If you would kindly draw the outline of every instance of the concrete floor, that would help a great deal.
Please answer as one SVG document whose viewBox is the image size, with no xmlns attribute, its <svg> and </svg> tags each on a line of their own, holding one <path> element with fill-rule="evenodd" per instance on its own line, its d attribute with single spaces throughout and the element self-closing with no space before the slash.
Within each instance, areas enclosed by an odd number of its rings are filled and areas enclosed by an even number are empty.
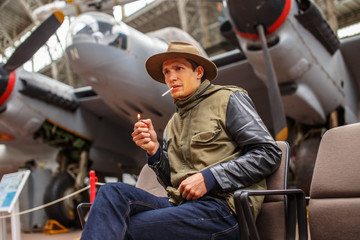
<svg viewBox="0 0 360 240">
<path fill-rule="evenodd" d="M 80 229 L 70 229 L 70 231 L 65 233 L 51 234 L 52 235 L 46 234 L 45 234 L 41 231 L 31 233 L 21 232 L 21 240 L 79 240 L 81 235 L 82 230 Z M 11 225 L 10 219 L 7 219 L 6 223 L 7 233 L 7 239 L 5 240 L 12 240 Z M 0 238 L 1 240 L 1 235 Z"/>
<path fill-rule="evenodd" d="M 81 230 L 77 230 L 70 230 L 69 232 L 65 233 L 63 233 L 48 235 L 41 232 L 42 233 L 21 233 L 21 240 L 79 240 L 81 235 Z M 12 239 L 11 232 L 8 232 L 7 236 L 7 240 L 11 240 Z"/>
</svg>

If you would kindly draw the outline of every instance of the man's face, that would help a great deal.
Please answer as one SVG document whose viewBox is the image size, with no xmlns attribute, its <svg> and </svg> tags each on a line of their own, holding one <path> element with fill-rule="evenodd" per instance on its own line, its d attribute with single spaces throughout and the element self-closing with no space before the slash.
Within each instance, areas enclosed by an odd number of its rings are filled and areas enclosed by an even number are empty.
<svg viewBox="0 0 360 240">
<path fill-rule="evenodd" d="M 172 59 L 164 60 L 162 69 L 165 77 L 165 82 L 169 88 L 173 88 L 170 93 L 174 99 L 184 99 L 190 96 L 200 86 L 201 82 L 201 78 L 204 73 L 203 66 L 198 66 L 194 71 L 190 63 L 184 58 L 174 58 Z"/>
</svg>

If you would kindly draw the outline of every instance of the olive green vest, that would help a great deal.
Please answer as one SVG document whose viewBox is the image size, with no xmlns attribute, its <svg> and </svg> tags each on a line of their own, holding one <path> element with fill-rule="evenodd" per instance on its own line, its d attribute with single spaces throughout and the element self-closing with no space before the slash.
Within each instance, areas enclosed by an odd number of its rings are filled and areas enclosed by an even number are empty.
<svg viewBox="0 0 360 240">
<path fill-rule="evenodd" d="M 171 118 L 166 127 L 166 141 L 170 141 L 168 148 L 168 152 L 170 167 L 170 180 L 174 188 L 170 187 L 167 188 L 171 201 L 178 205 L 183 200 L 179 193 L 176 189 L 184 179 L 190 176 L 214 165 L 234 159 L 238 158 L 241 154 L 241 150 L 226 129 L 226 113 L 230 95 L 236 91 L 246 91 L 238 87 L 228 86 L 210 85 L 209 81 L 205 80 L 192 96 L 184 100 L 175 100 L 178 110 Z M 253 211 L 256 216 L 260 209 L 264 197 L 256 197 L 251 200 Z M 213 192 L 217 195 L 225 197 L 231 209 L 235 212 L 235 208 L 233 198 L 233 193 L 227 193 Z M 247 189 L 266 189 L 266 181 L 264 180 L 252 186 Z"/>
</svg>

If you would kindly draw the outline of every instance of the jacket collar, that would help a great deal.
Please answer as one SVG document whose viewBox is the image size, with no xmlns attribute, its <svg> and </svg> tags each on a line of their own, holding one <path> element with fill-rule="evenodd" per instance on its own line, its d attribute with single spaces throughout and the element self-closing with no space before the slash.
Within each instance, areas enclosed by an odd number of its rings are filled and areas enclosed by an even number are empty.
<svg viewBox="0 0 360 240">
<path fill-rule="evenodd" d="M 192 95 L 185 99 L 175 99 L 174 102 L 176 105 L 180 114 L 181 115 L 195 106 L 199 103 L 200 103 L 202 98 L 207 95 L 206 92 L 208 92 L 209 87 L 212 85 L 209 80 L 204 80 L 198 88 Z"/>
</svg>

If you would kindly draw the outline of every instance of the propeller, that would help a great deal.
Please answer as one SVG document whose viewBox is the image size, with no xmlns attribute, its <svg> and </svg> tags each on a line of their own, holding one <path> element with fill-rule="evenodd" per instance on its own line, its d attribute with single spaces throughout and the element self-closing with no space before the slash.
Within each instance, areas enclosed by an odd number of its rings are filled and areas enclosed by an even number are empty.
<svg viewBox="0 0 360 240">
<path fill-rule="evenodd" d="M 227 0 L 227 5 L 231 16 L 232 22 L 235 28 L 235 31 L 239 36 L 250 39 L 258 39 L 259 35 L 256 28 L 259 24 L 263 25 L 267 34 L 270 34 L 276 31 L 283 23 L 286 19 L 289 13 L 291 8 L 291 4 L 292 0 L 276 0 L 258 1 L 236 0 Z"/>
<path fill-rule="evenodd" d="M 10 72 L 14 70 L 22 65 L 26 62 L 39 50 L 41 46 L 45 44 L 49 38 L 53 35 L 63 22 L 64 18 L 64 14 L 60 11 L 56 11 L 51 15 L 34 31 L 32 33 L 14 52 L 7 62 L 3 67 L 6 70 Z"/>
<path fill-rule="evenodd" d="M 14 52 L 5 65 L 0 65 L 0 107 L 0 112 L 3 111 L 4 106 L 2 104 L 6 102 L 12 91 L 15 85 L 16 78 L 13 71 L 24 64 L 26 62 L 39 50 L 41 46 L 45 44 L 48 39 L 53 35 L 62 23 L 64 19 L 64 14 L 60 11 L 56 11 L 51 15 L 36 29 L 32 33 Z"/>
<path fill-rule="evenodd" d="M 235 32 L 239 37 L 255 40 L 259 40 L 263 51 L 267 82 L 267 89 L 269 100 L 273 129 L 273 133 L 275 140 L 286 140 L 288 135 L 288 131 L 285 112 L 283 106 L 277 79 L 271 58 L 269 53 L 267 39 L 266 41 L 265 33 L 270 34 L 279 29 L 286 19 L 291 9 L 291 0 L 254 1 L 240 0 L 227 0 L 227 4 L 231 21 Z"/>
<path fill-rule="evenodd" d="M 278 85 L 277 79 L 268 48 L 263 25 L 258 25 L 257 29 L 260 39 L 263 51 L 266 72 L 267 78 L 267 88 L 269 99 L 270 106 L 275 138 L 275 140 L 279 141 L 283 141 L 287 140 L 288 135 L 288 131 L 286 119 L 284 110 Z"/>
</svg>

